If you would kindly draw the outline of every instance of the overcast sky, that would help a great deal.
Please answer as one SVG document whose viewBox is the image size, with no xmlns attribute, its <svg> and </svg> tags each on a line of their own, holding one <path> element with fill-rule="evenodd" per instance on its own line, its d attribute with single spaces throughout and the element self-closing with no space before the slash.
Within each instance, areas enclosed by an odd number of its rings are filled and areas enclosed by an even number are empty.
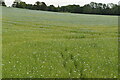
<svg viewBox="0 0 120 80">
<path fill-rule="evenodd" d="M 56 6 L 60 5 L 61 6 L 71 4 L 78 4 L 82 6 L 85 4 L 87 4 L 91 2 L 105 3 L 113 3 L 118 4 L 118 3 L 120 0 L 21 0 L 27 3 L 29 3 L 33 4 L 37 1 L 44 2 L 48 5 L 51 5 L 52 4 Z M 5 0 L 6 4 L 9 6 L 12 4 L 14 0 Z"/>
</svg>

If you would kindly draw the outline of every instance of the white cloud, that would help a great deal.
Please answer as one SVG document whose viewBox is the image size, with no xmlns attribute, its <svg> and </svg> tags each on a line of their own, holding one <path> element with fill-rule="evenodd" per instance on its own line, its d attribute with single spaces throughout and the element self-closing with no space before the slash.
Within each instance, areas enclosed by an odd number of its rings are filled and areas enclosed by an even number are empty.
<svg viewBox="0 0 120 80">
<path fill-rule="evenodd" d="M 120 1 L 118 0 L 21 0 L 27 3 L 32 3 L 30 4 L 34 3 L 33 4 L 37 1 L 44 2 L 48 5 L 52 4 L 56 6 L 60 5 L 60 6 L 64 5 L 73 4 L 77 4 L 82 5 L 87 4 L 91 2 L 105 3 L 115 3 L 116 4 Z M 6 4 L 10 6 L 13 2 L 15 0 L 5 0 Z"/>
</svg>

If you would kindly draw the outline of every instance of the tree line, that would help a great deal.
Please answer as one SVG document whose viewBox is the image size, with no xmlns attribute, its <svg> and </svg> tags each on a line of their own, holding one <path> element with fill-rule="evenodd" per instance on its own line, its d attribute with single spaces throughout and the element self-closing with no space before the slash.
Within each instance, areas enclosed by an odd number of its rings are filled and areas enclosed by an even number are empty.
<svg viewBox="0 0 120 80">
<path fill-rule="evenodd" d="M 26 4 L 25 2 L 19 1 L 21 2 L 14 2 L 12 5 L 12 7 L 21 8 L 35 10 L 51 11 L 56 12 L 65 12 L 76 13 L 89 14 L 93 14 L 108 15 L 120 15 L 120 5 L 119 4 L 115 4 L 111 3 L 107 4 L 100 3 L 92 2 L 90 4 L 86 4 L 83 6 L 73 4 L 73 5 L 62 6 L 60 7 L 61 6 L 56 7 L 53 5 L 51 5 L 47 6 L 45 2 L 40 2 L 38 1 L 34 3 L 36 4 Z"/>
</svg>

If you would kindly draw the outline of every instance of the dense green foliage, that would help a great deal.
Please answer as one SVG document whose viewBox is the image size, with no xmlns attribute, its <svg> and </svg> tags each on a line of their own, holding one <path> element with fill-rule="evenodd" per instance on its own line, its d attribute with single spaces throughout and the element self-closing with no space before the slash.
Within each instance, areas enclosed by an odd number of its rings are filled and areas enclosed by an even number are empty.
<svg viewBox="0 0 120 80">
<path fill-rule="evenodd" d="M 75 5 L 70 5 L 64 6 L 58 7 L 60 6 L 56 7 L 53 5 L 48 6 L 43 2 L 41 2 L 37 1 L 34 5 L 30 4 L 26 4 L 25 2 L 15 3 L 14 2 L 13 7 L 22 8 L 30 9 L 37 10 L 51 11 L 58 12 L 66 12 L 77 13 L 92 14 L 99 14 L 103 15 L 101 14 L 108 15 L 120 15 L 120 8 L 119 10 L 120 6 L 120 5 L 115 4 L 111 3 L 107 4 L 100 3 L 92 2 L 89 4 L 83 5 L 85 6 Z"/>
<path fill-rule="evenodd" d="M 3 52 L 2 57 L 3 61 L 2 65 L 3 69 L 2 68 L 3 73 L 2 74 L 3 78 L 117 78 L 118 76 L 118 37 L 117 38 L 118 30 L 118 22 L 117 24 L 118 18 L 119 17 L 115 16 L 92 15 L 77 14 L 65 13 L 50 12 L 44 11 L 29 10 L 14 8 L 3 8 L 3 16 L 2 20 L 3 24 L 3 29 L 2 33 L 3 39 L 3 45 L 2 50 Z"/>
</svg>

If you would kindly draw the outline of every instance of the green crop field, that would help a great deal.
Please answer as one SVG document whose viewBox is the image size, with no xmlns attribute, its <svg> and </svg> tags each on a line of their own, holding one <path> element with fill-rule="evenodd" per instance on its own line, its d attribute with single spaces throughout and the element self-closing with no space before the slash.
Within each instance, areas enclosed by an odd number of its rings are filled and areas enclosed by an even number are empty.
<svg viewBox="0 0 120 80">
<path fill-rule="evenodd" d="M 10 8 L 4 8 L 3 6 L 2 19 L 2 68 L 2 77 L 5 78 L 117 78 L 118 76 L 118 22 L 118 16 L 114 16 L 94 15 L 77 14 L 67 13 L 61 13 L 42 11 L 28 10 L 24 9 Z"/>
</svg>

